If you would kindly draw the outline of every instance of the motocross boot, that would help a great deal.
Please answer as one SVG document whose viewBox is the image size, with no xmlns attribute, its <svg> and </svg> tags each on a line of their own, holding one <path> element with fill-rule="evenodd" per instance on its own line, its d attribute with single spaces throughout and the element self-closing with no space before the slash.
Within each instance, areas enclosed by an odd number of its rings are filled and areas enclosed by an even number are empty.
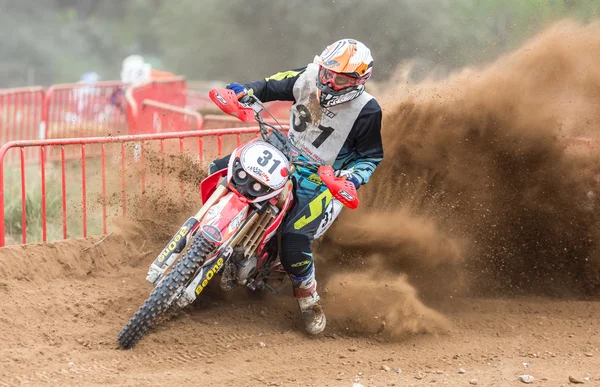
<svg viewBox="0 0 600 387">
<path fill-rule="evenodd" d="M 315 275 L 314 266 L 311 266 L 309 273 L 304 276 L 295 276 L 290 274 L 290 278 L 293 286 L 294 294 L 296 298 L 303 317 L 306 329 L 310 334 L 315 335 L 321 333 L 325 329 L 326 323 L 326 318 L 322 307 L 320 303 L 320 298 L 317 292 L 317 283 L 315 279 Z"/>
</svg>

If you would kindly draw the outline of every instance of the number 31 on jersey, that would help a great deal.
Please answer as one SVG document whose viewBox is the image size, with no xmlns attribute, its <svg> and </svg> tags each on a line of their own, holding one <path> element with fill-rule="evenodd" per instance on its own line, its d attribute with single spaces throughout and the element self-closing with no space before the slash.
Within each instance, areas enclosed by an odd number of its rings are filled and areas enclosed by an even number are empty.
<svg viewBox="0 0 600 387">
<path fill-rule="evenodd" d="M 305 132 L 308 126 L 308 124 L 312 122 L 312 116 L 310 110 L 306 106 L 302 105 L 298 105 L 294 108 L 296 108 L 298 114 L 293 113 L 292 120 L 293 127 L 296 132 L 301 133 Z M 312 143 L 313 146 L 318 149 L 331 135 L 334 131 L 334 128 L 325 126 L 320 124 L 316 126 L 321 132 Z"/>
</svg>

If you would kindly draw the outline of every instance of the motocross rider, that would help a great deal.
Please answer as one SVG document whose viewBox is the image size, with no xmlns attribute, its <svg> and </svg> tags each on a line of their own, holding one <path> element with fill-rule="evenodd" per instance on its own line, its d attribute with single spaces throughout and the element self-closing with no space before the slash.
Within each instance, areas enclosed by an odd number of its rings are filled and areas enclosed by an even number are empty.
<svg viewBox="0 0 600 387">
<path fill-rule="evenodd" d="M 373 58 L 369 49 L 361 42 L 351 39 L 342 39 L 327 47 L 314 61 L 303 68 L 278 73 L 270 77 L 245 84 L 232 83 L 226 86 L 242 98 L 246 95 L 254 95 L 263 102 L 279 100 L 293 102 L 290 114 L 289 140 L 302 154 L 313 161 L 333 166 L 338 176 L 344 177 L 358 187 L 367 183 L 370 177 L 383 158 L 381 131 L 382 111 L 376 99 L 365 91 L 365 85 L 372 73 Z M 313 239 L 320 237 L 340 213 L 343 204 L 333 198 L 330 192 L 315 174 L 299 166 L 294 173 L 293 180 L 296 194 L 294 204 L 283 224 L 281 240 L 280 261 L 289 275 L 307 330 L 311 334 L 320 334 L 324 329 L 327 321 L 318 296 L 311 245 Z M 227 167 L 229 157 L 213 161 L 210 167 L 211 173 Z"/>
</svg>

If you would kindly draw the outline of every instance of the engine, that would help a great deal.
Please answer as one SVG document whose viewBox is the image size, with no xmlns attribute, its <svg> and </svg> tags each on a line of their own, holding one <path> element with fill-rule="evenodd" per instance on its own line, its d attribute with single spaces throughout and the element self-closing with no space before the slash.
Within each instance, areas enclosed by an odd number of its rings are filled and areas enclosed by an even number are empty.
<svg viewBox="0 0 600 387">
<path fill-rule="evenodd" d="M 244 260 L 240 263 L 236 265 L 238 267 L 237 274 L 237 280 L 239 285 L 245 285 L 248 279 L 255 273 L 257 264 L 257 259 L 254 255 Z"/>
</svg>

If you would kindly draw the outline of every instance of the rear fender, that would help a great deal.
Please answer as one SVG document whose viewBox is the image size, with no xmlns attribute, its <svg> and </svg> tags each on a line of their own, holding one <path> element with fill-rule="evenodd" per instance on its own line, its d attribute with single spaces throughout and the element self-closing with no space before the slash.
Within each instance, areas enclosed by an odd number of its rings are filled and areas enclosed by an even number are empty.
<svg viewBox="0 0 600 387">
<path fill-rule="evenodd" d="M 249 205 L 246 199 L 239 197 L 233 192 L 229 192 L 219 200 L 216 204 L 211 207 L 201 221 L 199 228 L 205 237 L 218 244 L 222 243 L 235 233 L 248 215 Z"/>
</svg>

